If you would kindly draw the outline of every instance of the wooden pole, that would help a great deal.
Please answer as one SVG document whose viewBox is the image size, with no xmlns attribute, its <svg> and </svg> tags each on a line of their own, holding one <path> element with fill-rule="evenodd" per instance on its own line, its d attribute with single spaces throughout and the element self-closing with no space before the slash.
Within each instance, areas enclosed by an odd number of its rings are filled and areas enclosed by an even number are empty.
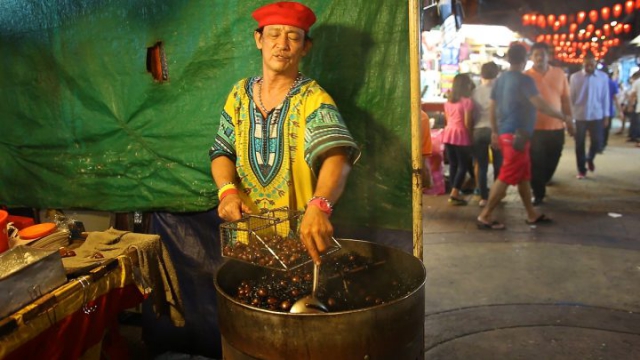
<svg viewBox="0 0 640 360">
<path fill-rule="evenodd" d="M 420 0 L 409 0 L 409 35 L 410 83 L 411 109 L 410 113 L 411 123 L 411 138 L 412 170 L 412 198 L 413 228 L 413 255 L 422 260 L 423 256 L 422 202 L 422 185 L 421 172 L 423 165 L 421 149 L 421 139 L 420 108 L 421 104 L 420 83 L 420 5 Z"/>
</svg>

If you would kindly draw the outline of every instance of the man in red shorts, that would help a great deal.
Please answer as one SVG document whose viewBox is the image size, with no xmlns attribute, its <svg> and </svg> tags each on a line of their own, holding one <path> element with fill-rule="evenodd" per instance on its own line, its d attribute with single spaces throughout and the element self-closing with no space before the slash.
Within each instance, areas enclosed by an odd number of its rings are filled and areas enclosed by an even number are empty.
<svg viewBox="0 0 640 360">
<path fill-rule="evenodd" d="M 526 64 L 527 54 L 526 48 L 519 44 L 515 44 L 510 47 L 507 55 L 510 66 L 510 70 L 505 72 L 497 79 L 491 94 L 490 115 L 492 131 L 492 142 L 501 148 L 503 156 L 503 163 L 498 178 L 491 188 L 487 206 L 482 211 L 477 219 L 477 225 L 479 229 L 495 230 L 505 230 L 505 225 L 492 219 L 492 212 L 506 194 L 506 190 L 509 185 L 514 185 L 518 187 L 519 194 L 527 213 L 526 224 L 535 224 L 548 223 L 552 220 L 543 214 L 537 214 L 532 204 L 530 182 L 531 177 L 530 144 L 529 140 L 533 132 L 536 119 L 536 110 L 566 122 L 571 120 L 562 113 L 548 105 L 540 95 L 532 78 L 522 73 Z"/>
</svg>

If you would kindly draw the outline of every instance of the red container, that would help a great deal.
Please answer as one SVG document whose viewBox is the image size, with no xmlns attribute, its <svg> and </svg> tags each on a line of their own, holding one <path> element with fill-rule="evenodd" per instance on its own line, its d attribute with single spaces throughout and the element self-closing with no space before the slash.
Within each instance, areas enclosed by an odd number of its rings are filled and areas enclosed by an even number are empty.
<svg viewBox="0 0 640 360">
<path fill-rule="evenodd" d="M 7 225 L 7 220 L 9 215 L 6 211 L 2 210 L 0 210 L 0 253 L 1 253 L 7 250 L 9 246 L 8 244 Z"/>
</svg>

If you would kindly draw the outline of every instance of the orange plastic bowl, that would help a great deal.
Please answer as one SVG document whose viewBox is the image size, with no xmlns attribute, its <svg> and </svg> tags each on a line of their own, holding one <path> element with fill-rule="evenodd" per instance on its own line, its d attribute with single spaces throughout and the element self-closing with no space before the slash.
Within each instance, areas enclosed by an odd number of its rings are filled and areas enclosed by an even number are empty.
<svg viewBox="0 0 640 360">
<path fill-rule="evenodd" d="M 19 230 L 18 234 L 21 239 L 26 240 L 34 239 L 49 235 L 55 231 L 56 227 L 56 223 L 43 223 L 27 227 L 21 230 Z"/>
</svg>

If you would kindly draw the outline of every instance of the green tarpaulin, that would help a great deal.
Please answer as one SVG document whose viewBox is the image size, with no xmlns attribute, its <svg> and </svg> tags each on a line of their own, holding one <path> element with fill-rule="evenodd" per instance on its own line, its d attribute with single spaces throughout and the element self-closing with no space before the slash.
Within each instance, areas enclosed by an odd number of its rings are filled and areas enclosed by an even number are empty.
<svg viewBox="0 0 640 360">
<path fill-rule="evenodd" d="M 268 1 L 226 0 L 109 0 L 95 1 L 61 0 L 33 1 L 7 0 L 0 2 L 0 204 L 44 208 L 80 208 L 111 211 L 164 210 L 179 212 L 205 210 L 216 205 L 216 189 L 211 179 L 208 151 L 217 128 L 221 107 L 232 85 L 239 79 L 260 73 L 260 55 L 251 36 L 256 24 L 250 12 Z M 411 230 L 411 187 L 408 5 L 406 1 L 378 0 L 304 1 L 317 12 L 318 21 L 310 33 L 315 43 L 301 70 L 324 86 L 334 98 L 364 155 L 353 171 L 346 191 L 334 216 L 337 222 L 402 230 Z M 146 68 L 147 48 L 159 41 L 163 43 L 167 61 L 169 82 L 155 82 Z"/>
</svg>

